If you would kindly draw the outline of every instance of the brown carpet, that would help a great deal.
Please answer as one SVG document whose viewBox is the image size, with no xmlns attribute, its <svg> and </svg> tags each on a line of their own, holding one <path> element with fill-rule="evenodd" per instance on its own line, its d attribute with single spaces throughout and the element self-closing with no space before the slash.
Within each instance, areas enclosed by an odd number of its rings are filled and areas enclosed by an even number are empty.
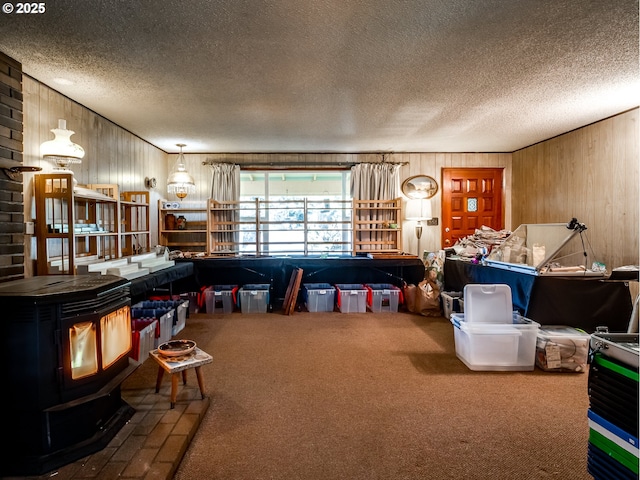
<svg viewBox="0 0 640 480">
<path fill-rule="evenodd" d="M 586 470 L 588 431 L 587 374 L 559 374 L 535 370 L 531 372 L 471 372 L 455 355 L 452 324 L 444 318 L 430 318 L 403 312 L 394 314 L 295 313 L 289 317 L 279 313 L 265 314 L 192 315 L 179 337 L 192 339 L 214 357 L 214 363 L 203 367 L 210 406 L 174 478 L 178 480 L 211 479 L 300 479 L 304 480 L 363 479 L 536 479 L 591 480 Z M 153 362 L 146 362 L 127 382 L 128 386 L 154 384 L 156 371 Z"/>
</svg>

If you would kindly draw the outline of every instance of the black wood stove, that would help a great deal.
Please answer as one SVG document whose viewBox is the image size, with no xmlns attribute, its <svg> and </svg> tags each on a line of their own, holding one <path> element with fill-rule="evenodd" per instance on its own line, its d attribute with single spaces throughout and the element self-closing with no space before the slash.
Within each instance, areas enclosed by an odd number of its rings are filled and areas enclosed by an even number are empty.
<svg viewBox="0 0 640 480">
<path fill-rule="evenodd" d="M 134 411 L 121 397 L 120 385 L 139 365 L 129 358 L 131 346 L 131 327 L 129 282 L 123 278 L 107 275 L 56 275 L 34 277 L 0 284 L 0 301 L 2 305 L 0 345 L 2 352 L 2 428 L 5 446 L 0 451 L 0 475 L 37 475 L 45 473 L 104 448 L 120 429 L 131 417 Z"/>
</svg>

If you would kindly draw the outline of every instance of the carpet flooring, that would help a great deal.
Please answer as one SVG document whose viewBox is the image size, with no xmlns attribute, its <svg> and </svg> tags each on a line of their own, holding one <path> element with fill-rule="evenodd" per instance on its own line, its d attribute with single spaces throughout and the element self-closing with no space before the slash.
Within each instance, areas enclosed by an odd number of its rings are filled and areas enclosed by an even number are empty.
<svg viewBox="0 0 640 480">
<path fill-rule="evenodd" d="M 319 313 L 297 312 L 289 316 L 278 313 L 209 315 L 192 313 L 179 337 L 192 339 L 215 358 L 213 364 L 203 366 L 209 407 L 175 475 L 175 480 L 214 479 L 350 480 L 399 479 L 542 479 L 587 480 L 592 478 L 586 471 L 588 432 L 587 374 L 550 373 L 537 369 L 525 372 L 479 372 L 469 370 L 456 356 L 452 324 L 443 317 L 425 317 L 409 313 Z M 129 388 L 156 382 L 154 362 L 146 362 L 127 382 Z"/>
</svg>

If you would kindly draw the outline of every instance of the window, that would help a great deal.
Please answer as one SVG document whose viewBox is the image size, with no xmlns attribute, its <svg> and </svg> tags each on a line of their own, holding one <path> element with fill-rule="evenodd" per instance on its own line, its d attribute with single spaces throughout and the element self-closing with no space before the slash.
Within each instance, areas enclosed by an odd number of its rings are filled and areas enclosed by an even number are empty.
<svg viewBox="0 0 640 480">
<path fill-rule="evenodd" d="M 261 254 L 316 255 L 349 253 L 351 249 L 351 200 L 349 191 L 350 171 L 279 171 L 245 171 L 241 173 L 241 201 L 256 201 L 258 214 L 258 240 Z M 254 253 L 255 248 L 248 244 L 256 242 L 255 231 L 241 232 L 241 252 L 246 253 Z M 241 220 L 251 220 L 255 210 L 241 213 Z"/>
</svg>

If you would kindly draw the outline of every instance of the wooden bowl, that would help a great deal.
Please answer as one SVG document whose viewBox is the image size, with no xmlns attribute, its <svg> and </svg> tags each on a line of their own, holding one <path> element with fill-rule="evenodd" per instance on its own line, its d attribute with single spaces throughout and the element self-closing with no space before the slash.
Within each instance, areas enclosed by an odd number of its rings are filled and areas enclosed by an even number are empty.
<svg viewBox="0 0 640 480">
<path fill-rule="evenodd" d="M 189 340 L 172 340 L 162 344 L 158 346 L 158 351 L 161 355 L 169 357 L 175 357 L 187 355 L 193 352 L 196 346 L 196 342 Z"/>
</svg>

